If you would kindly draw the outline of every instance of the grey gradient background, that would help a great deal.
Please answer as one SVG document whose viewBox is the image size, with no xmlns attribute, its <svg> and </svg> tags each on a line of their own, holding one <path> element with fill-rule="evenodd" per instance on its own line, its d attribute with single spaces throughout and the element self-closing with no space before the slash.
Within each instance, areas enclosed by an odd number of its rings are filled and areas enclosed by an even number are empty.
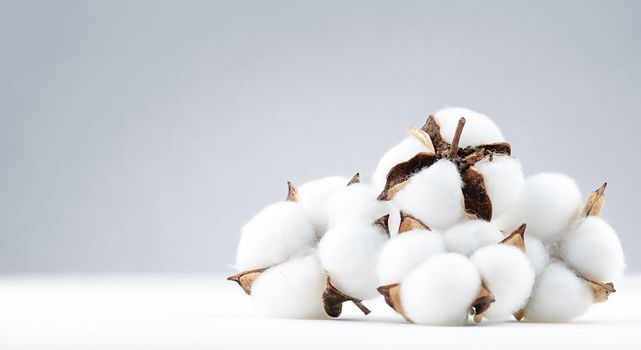
<svg viewBox="0 0 641 350">
<path fill-rule="evenodd" d="M 181 2 L 147 1 L 0 1 L 0 272 L 119 272 L 226 271 L 233 258 L 240 225 L 262 206 L 284 197 L 288 178 L 298 183 L 326 175 L 361 173 L 368 178 L 380 155 L 403 136 L 405 126 L 421 124 L 428 113 L 447 105 L 461 105 L 489 114 L 499 123 L 529 175 L 540 171 L 562 171 L 574 176 L 585 193 L 608 180 L 608 203 L 604 214 L 622 235 L 631 271 L 641 269 L 639 221 L 638 141 L 641 124 L 641 1 L 481 1 L 457 2 L 295 1 Z"/>
</svg>

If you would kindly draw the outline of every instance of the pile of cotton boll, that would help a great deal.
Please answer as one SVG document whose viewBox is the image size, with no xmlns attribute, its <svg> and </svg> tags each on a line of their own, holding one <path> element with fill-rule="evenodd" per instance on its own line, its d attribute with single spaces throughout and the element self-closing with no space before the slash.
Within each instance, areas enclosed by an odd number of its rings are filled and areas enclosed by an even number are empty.
<svg viewBox="0 0 641 350">
<path fill-rule="evenodd" d="M 371 312 L 362 301 L 383 295 L 385 302 L 409 322 L 430 325 L 464 325 L 470 321 L 518 319 L 533 322 L 567 322 L 585 313 L 593 303 L 604 302 L 614 290 L 613 282 L 622 277 L 625 259 L 620 242 L 613 228 L 599 216 L 604 203 L 605 184 L 583 199 L 575 181 L 560 173 L 543 173 L 524 178 L 519 160 L 512 156 L 511 148 L 494 122 L 485 115 L 464 108 L 447 108 L 430 115 L 422 128 L 408 128 L 409 135 L 383 155 L 375 169 L 370 183 L 361 182 L 358 173 L 353 177 L 326 177 L 297 187 L 290 182 L 286 199 L 268 206 L 253 217 L 242 229 L 235 267 L 241 272 L 228 278 L 238 283 L 252 299 L 259 313 L 272 317 L 295 318 L 316 318 L 339 317 L 345 302 L 353 303 L 365 314 Z"/>
</svg>

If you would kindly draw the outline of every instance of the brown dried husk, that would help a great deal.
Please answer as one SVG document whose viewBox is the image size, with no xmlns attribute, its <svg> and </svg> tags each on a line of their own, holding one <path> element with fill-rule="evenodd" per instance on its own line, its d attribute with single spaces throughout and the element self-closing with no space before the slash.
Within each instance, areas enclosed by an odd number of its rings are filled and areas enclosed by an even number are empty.
<svg viewBox="0 0 641 350">
<path fill-rule="evenodd" d="M 518 248 L 525 253 L 526 249 L 524 238 L 526 224 L 522 224 L 508 236 L 499 243 L 503 244 L 510 245 L 514 246 Z"/>
<path fill-rule="evenodd" d="M 401 210 L 400 215 L 401 219 L 399 227 L 398 234 L 401 234 L 408 231 L 416 229 L 421 230 L 425 230 L 432 231 L 424 222 L 417 218 Z"/>
<path fill-rule="evenodd" d="M 488 287 L 484 280 L 481 282 L 481 288 L 471 306 L 471 313 L 475 322 L 480 323 L 483 317 L 483 315 L 489 308 L 494 301 L 495 303 L 495 298 L 493 294 Z"/>
<path fill-rule="evenodd" d="M 325 312 L 331 317 L 339 317 L 342 312 L 342 304 L 347 301 L 351 301 L 353 303 L 366 315 L 370 314 L 370 310 L 364 305 L 363 305 L 361 300 L 351 297 L 345 294 L 333 286 L 329 277 L 327 277 L 326 283 L 326 287 L 322 295 L 322 301 Z"/>
<path fill-rule="evenodd" d="M 401 284 L 397 283 L 387 285 L 378 287 L 377 290 L 380 294 L 384 296 L 385 302 L 393 309 L 402 316 L 405 320 L 409 322 L 413 322 L 405 313 L 401 304 L 400 297 L 400 285 Z"/>
<path fill-rule="evenodd" d="M 251 288 L 255 279 L 259 277 L 267 268 L 262 268 L 258 269 L 255 269 L 241 272 L 232 276 L 228 277 L 227 280 L 235 282 L 240 286 L 247 295 L 251 295 Z"/>
</svg>

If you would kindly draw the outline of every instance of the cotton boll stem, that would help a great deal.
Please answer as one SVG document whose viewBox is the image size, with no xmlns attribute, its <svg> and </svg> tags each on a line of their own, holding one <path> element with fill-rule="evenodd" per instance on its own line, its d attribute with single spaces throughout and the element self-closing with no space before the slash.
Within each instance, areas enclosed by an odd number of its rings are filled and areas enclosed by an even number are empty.
<svg viewBox="0 0 641 350">
<path fill-rule="evenodd" d="M 458 151 L 458 146 L 464 126 L 466 121 L 464 117 L 461 117 L 458 122 L 458 124 L 455 132 L 453 138 L 452 142 L 450 146 L 450 150 L 449 157 L 453 159 L 456 158 Z"/>
</svg>

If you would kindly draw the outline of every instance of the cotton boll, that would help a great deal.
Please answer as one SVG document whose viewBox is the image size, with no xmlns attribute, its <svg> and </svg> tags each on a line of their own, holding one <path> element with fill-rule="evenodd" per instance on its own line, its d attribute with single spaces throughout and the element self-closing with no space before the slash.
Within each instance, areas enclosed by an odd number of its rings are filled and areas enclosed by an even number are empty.
<svg viewBox="0 0 641 350">
<path fill-rule="evenodd" d="M 317 239 L 312 222 L 303 208 L 295 202 L 283 201 L 268 206 L 253 217 L 241 230 L 241 237 L 237 252 L 236 268 L 241 271 L 269 267 L 285 261 L 302 250 L 308 249 L 316 244 Z"/>
<path fill-rule="evenodd" d="M 504 232 L 509 233 L 513 232 L 516 229 L 522 224 L 524 223 L 524 220 L 516 208 L 512 207 L 499 216 L 498 217 L 494 216 L 491 222 L 495 227 Z"/>
<path fill-rule="evenodd" d="M 386 285 L 401 282 L 406 275 L 429 257 L 446 252 L 445 246 L 442 237 L 439 233 L 418 229 L 414 229 L 403 233 L 387 241 L 382 250 L 378 262 L 378 276 L 380 285 Z"/>
<path fill-rule="evenodd" d="M 377 200 L 379 192 L 373 185 L 362 183 L 355 183 L 340 190 L 333 195 L 327 202 L 326 206 L 328 222 L 328 228 L 330 229 L 339 225 L 356 221 L 371 223 L 383 216 L 389 214 L 390 210 L 389 203 L 384 201 Z"/>
<path fill-rule="evenodd" d="M 511 316 L 525 304 L 532 289 L 536 273 L 523 252 L 514 246 L 502 244 L 482 247 L 474 253 L 470 258 L 477 268 L 482 278 L 486 283 L 489 289 L 495 297 L 495 301 L 484 314 L 485 317 L 492 319 L 504 319 Z"/>
<path fill-rule="evenodd" d="M 423 143 L 413 136 L 408 136 L 399 143 L 390 149 L 380 158 L 372 177 L 372 183 L 379 191 L 383 189 L 387 179 L 387 175 L 391 168 L 400 163 L 406 161 L 421 152 L 432 151 L 426 147 Z"/>
<path fill-rule="evenodd" d="M 433 325 L 462 325 L 466 323 L 471 306 L 481 287 L 481 281 L 477 269 L 471 261 L 462 255 L 451 253 L 437 255 L 430 258 L 413 271 L 402 281 L 400 294 L 401 302 L 406 315 L 415 323 Z"/>
<path fill-rule="evenodd" d="M 453 107 L 439 110 L 433 115 L 440 125 L 441 135 L 446 142 L 451 143 L 460 118 L 464 116 L 466 120 L 465 129 L 461 136 L 459 143 L 460 147 L 474 146 L 482 144 L 501 142 L 505 141 L 502 133 L 495 123 L 491 119 L 484 115 L 474 111 L 464 108 Z"/>
<path fill-rule="evenodd" d="M 418 218 L 424 222 L 431 228 L 439 230 L 447 229 L 465 217 L 463 194 L 461 189 L 462 181 L 456 166 L 447 159 L 441 159 L 413 176 L 408 182 L 394 197 L 399 207 L 404 211 Z"/>
<path fill-rule="evenodd" d="M 526 234 L 524 237 L 525 245 L 526 248 L 525 253 L 537 276 L 542 272 L 549 262 L 550 258 L 550 254 L 548 249 L 541 240 L 535 237 Z"/>
<path fill-rule="evenodd" d="M 378 280 L 376 270 L 376 265 L 380 252 L 388 237 L 380 226 L 366 223 L 349 223 L 332 228 L 324 235 L 318 246 L 321 263 L 330 277 L 332 284 L 340 291 L 352 297 L 363 300 L 371 298 L 377 295 Z"/>
<path fill-rule="evenodd" d="M 585 313 L 593 303 L 593 297 L 592 290 L 584 280 L 579 277 L 562 262 L 555 261 L 547 266 L 537 279 L 531 296 L 525 311 L 525 318 L 530 321 L 541 322 L 567 322 Z"/>
<path fill-rule="evenodd" d="M 576 218 L 581 208 L 581 195 L 575 181 L 563 174 L 551 173 L 543 173 L 528 178 L 522 188 L 515 206 L 527 225 L 529 234 L 533 235 L 547 242 L 552 242 L 558 240 L 563 232 Z"/>
<path fill-rule="evenodd" d="M 592 280 L 606 282 L 620 279 L 623 273 L 624 267 L 624 257 L 622 247 L 618 237 L 611 226 L 599 217 L 590 216 L 581 220 L 562 243 L 559 248 L 561 258 L 583 276 Z"/>
<path fill-rule="evenodd" d="M 492 216 L 495 217 L 502 214 L 512 207 L 516 200 L 524 181 L 524 177 L 519 159 L 509 156 L 505 156 L 497 155 L 491 158 L 486 158 L 476 163 L 475 166 L 483 176 L 492 204 Z"/>
<path fill-rule="evenodd" d="M 321 299 L 325 286 L 326 278 L 319 261 L 315 255 L 309 255 L 296 258 L 270 268 L 261 274 L 253 283 L 251 297 L 258 312 L 266 316 L 282 318 L 302 318 L 309 319 L 326 318 Z"/>
<path fill-rule="evenodd" d="M 327 221 L 326 204 L 328 200 L 332 195 L 346 187 L 349 179 L 344 177 L 335 176 L 331 177 L 327 177 L 305 183 L 298 188 L 298 202 L 307 212 L 315 226 L 316 231 L 319 236 L 323 234 L 327 229 Z"/>
<path fill-rule="evenodd" d="M 503 238 L 503 234 L 495 226 L 488 222 L 481 220 L 472 220 L 466 222 L 460 223 L 445 231 L 444 236 L 444 240 L 448 251 L 458 253 L 464 255 L 469 255 L 478 249 L 484 246 L 498 244 Z"/>
</svg>

